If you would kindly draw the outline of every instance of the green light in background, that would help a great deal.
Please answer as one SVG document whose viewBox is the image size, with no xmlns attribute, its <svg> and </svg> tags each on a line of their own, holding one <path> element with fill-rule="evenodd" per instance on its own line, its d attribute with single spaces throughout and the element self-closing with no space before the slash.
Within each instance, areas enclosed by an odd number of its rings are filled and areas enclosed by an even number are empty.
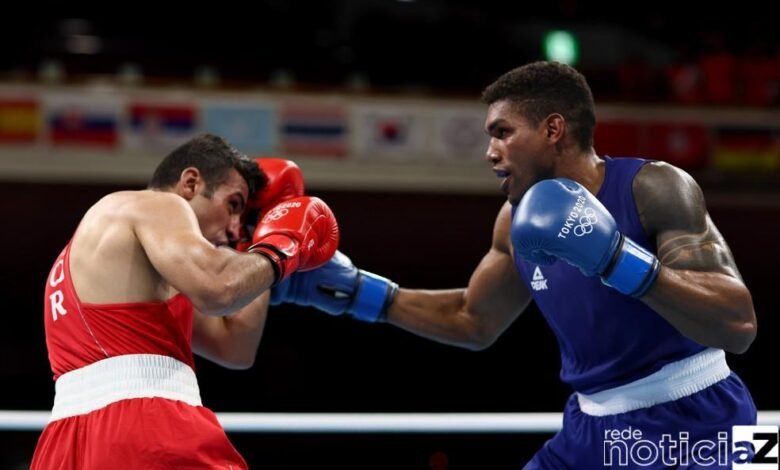
<svg viewBox="0 0 780 470">
<path fill-rule="evenodd" d="M 579 57 L 579 45 L 577 39 L 571 32 L 562 30 L 553 30 L 545 33 L 543 41 L 544 52 L 547 59 L 571 65 L 575 65 Z"/>
</svg>

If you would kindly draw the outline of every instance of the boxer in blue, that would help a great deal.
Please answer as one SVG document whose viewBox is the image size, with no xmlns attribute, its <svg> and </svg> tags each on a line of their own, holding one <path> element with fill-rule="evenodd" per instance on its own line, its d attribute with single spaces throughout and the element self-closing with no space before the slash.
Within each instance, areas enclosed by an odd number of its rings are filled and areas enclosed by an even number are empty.
<svg viewBox="0 0 780 470">
<path fill-rule="evenodd" d="M 473 349 L 487 348 L 534 300 L 557 337 L 562 359 L 561 379 L 574 389 L 564 411 L 564 427 L 537 452 L 525 469 L 661 468 L 732 468 L 731 426 L 756 424 L 756 408 L 745 385 L 728 367 L 724 353 L 744 353 L 756 335 L 756 321 L 751 295 L 743 282 L 729 248 L 707 212 L 701 188 L 687 173 L 669 164 L 642 159 L 600 157 L 594 149 L 595 112 L 592 94 L 584 77 L 571 67 L 553 62 L 535 62 L 507 72 L 485 89 L 483 99 L 488 106 L 486 126 L 490 141 L 486 156 L 509 199 L 495 221 L 491 248 L 475 270 L 466 288 L 439 291 L 402 289 L 388 279 L 355 268 L 346 256 L 338 254 L 321 269 L 295 275 L 274 290 L 272 301 L 312 305 L 331 314 L 347 314 L 368 322 L 384 321 L 433 340 Z"/>
</svg>

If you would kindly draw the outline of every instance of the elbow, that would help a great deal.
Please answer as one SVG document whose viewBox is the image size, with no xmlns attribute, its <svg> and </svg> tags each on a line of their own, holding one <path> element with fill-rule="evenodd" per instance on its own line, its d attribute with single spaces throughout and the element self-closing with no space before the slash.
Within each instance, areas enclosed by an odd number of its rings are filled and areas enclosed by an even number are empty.
<svg viewBox="0 0 780 470">
<path fill-rule="evenodd" d="M 757 332 L 757 325 L 754 317 L 751 321 L 744 321 L 734 326 L 730 332 L 728 343 L 724 349 L 733 354 L 742 354 L 747 351 L 755 339 Z"/>
<path fill-rule="evenodd" d="M 757 321 L 750 293 L 746 291 L 743 297 L 742 307 L 740 310 L 742 313 L 737 320 L 732 323 L 728 335 L 730 340 L 727 348 L 723 348 L 729 352 L 735 354 L 742 354 L 747 351 L 755 339 L 757 332 Z"/>
<path fill-rule="evenodd" d="M 477 324 L 468 329 L 465 340 L 463 344 L 464 347 L 472 351 L 481 351 L 487 349 L 495 343 L 499 335 L 497 334 L 485 325 Z"/>
<path fill-rule="evenodd" d="M 224 368 L 234 370 L 245 370 L 249 369 L 254 365 L 255 359 L 254 357 L 227 357 L 223 356 L 219 357 L 213 357 L 213 356 L 208 359 Z"/>
<path fill-rule="evenodd" d="M 481 342 L 471 342 L 465 345 L 465 348 L 475 352 L 482 351 L 486 349 L 491 346 L 494 342 L 495 341 L 485 341 Z"/>
<path fill-rule="evenodd" d="M 249 350 L 230 344 L 214 351 L 206 357 L 225 368 L 233 370 L 245 370 L 253 367 L 257 350 L 256 348 Z"/>
<path fill-rule="evenodd" d="M 484 350 L 488 348 L 494 344 L 497 338 L 495 337 L 491 337 L 479 336 L 481 337 L 470 338 L 465 347 L 472 351 L 480 351 Z"/>
<path fill-rule="evenodd" d="M 228 361 L 223 362 L 224 367 L 234 370 L 245 370 L 249 369 L 254 365 L 255 361 L 255 355 L 249 356 L 248 355 L 245 357 L 240 357 L 232 358 Z"/>
</svg>

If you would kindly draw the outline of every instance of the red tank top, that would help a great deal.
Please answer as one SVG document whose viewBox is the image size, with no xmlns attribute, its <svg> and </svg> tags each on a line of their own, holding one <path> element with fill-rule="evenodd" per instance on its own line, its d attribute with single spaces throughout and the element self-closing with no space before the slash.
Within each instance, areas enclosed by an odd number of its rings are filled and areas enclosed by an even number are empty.
<svg viewBox="0 0 780 470">
<path fill-rule="evenodd" d="M 44 325 L 49 359 L 55 381 L 62 374 L 110 357 L 128 354 L 156 354 L 172 357 L 194 368 L 191 343 L 193 315 L 192 303 L 182 294 L 178 294 L 163 302 L 143 302 L 104 304 L 81 303 L 72 284 L 69 266 L 70 241 L 57 258 L 47 278 L 44 300 Z"/>
</svg>

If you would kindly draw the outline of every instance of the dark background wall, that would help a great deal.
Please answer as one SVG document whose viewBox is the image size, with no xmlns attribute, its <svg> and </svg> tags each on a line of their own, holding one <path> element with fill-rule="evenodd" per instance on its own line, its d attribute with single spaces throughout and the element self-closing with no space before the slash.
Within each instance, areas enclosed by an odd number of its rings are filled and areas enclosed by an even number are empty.
<svg viewBox="0 0 780 470">
<path fill-rule="evenodd" d="M 570 390 L 558 382 L 559 359 L 556 341 L 534 307 L 521 316 L 492 347 L 480 353 L 462 350 L 421 339 L 387 325 L 371 325 L 310 310 L 286 307 L 272 309 L 254 368 L 244 371 L 229 371 L 199 360 L 197 370 L 205 404 L 217 411 L 351 412 L 476 411 L 494 412 L 560 411 Z M 47 362 L 42 320 L 42 292 L 45 278 L 51 263 L 71 235 L 84 211 L 105 193 L 127 187 L 2 182 L 0 186 L 0 213 L 5 221 L 0 232 L 0 289 L 6 318 L 0 333 L 0 403 L 4 409 L 50 409 L 54 388 Z M 489 245 L 492 226 L 503 196 L 314 191 L 328 202 L 338 216 L 343 235 L 341 247 L 359 267 L 389 276 L 406 287 L 442 288 L 463 286 Z M 247 434 L 230 436 L 255 468 L 434 468 L 443 453 L 449 457 L 448 468 L 518 468 L 548 436 L 541 435 L 280 435 Z M 772 363 L 780 336 L 776 312 L 780 306 L 773 269 L 780 261 L 775 239 L 780 232 L 780 207 L 762 198 L 733 200 L 729 195 L 711 194 L 710 213 L 732 248 L 745 281 L 752 290 L 759 321 L 759 338 L 745 355 L 728 357 L 731 365 L 750 386 L 759 409 L 780 409 L 780 399 L 772 383 L 777 369 Z M 38 434 L 34 432 L 4 433 L 0 445 L 0 469 L 30 457 Z"/>
</svg>

